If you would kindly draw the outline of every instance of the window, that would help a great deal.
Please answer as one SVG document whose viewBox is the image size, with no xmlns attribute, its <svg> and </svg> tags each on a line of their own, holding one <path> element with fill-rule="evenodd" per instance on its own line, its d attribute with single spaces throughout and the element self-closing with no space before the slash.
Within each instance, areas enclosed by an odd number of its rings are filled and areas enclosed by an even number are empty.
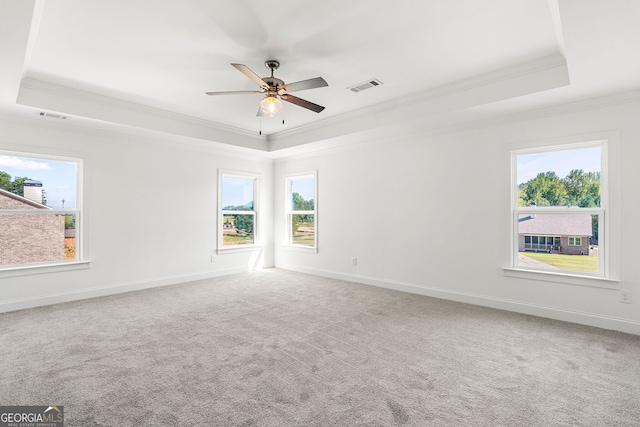
<svg viewBox="0 0 640 427">
<path fill-rule="evenodd" d="M 250 247 L 256 245 L 257 223 L 259 180 L 258 176 L 236 173 L 228 173 L 220 171 L 219 176 L 219 235 L 218 248 L 222 249 Z"/>
<path fill-rule="evenodd" d="M 544 236 L 530 235 L 524 234 L 524 244 L 525 242 L 524 251 L 532 251 L 536 252 L 541 251 L 547 252 L 555 250 L 558 250 L 560 243 L 560 236 Z"/>
<path fill-rule="evenodd" d="M 574 275 L 607 278 L 609 274 L 607 262 L 608 236 L 606 223 L 607 207 L 607 178 L 606 173 L 607 141 L 595 142 L 515 150 L 511 152 L 512 171 L 511 184 L 512 241 L 511 268 Z"/>
<path fill-rule="evenodd" d="M 27 266 L 42 266 L 81 261 L 80 240 L 80 207 L 78 187 L 81 164 L 80 160 L 48 157 L 35 157 L 3 152 L 0 156 L 0 270 L 4 270 Z"/>
<path fill-rule="evenodd" d="M 286 240 L 289 245 L 317 249 L 317 218 L 316 211 L 317 207 L 316 186 L 316 178 L 317 174 L 314 172 L 309 174 L 288 177 L 286 180 L 286 207 L 287 233 Z"/>
</svg>

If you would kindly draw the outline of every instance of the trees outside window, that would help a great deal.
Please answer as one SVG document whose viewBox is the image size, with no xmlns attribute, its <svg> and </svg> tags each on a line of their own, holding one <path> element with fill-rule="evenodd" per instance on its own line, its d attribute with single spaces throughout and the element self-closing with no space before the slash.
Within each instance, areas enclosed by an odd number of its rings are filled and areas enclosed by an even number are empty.
<svg viewBox="0 0 640 427">
<path fill-rule="evenodd" d="M 238 173 L 230 173 L 220 172 L 219 177 L 219 243 L 218 247 L 222 249 L 252 246 L 256 244 L 256 229 L 257 223 L 256 216 L 258 209 L 257 203 L 259 184 L 259 177 L 252 175 L 245 175 Z"/>
<path fill-rule="evenodd" d="M 316 211 L 317 207 L 316 186 L 316 172 L 308 174 L 286 177 L 286 203 L 285 207 L 287 226 L 286 228 L 287 232 L 286 240 L 289 245 L 312 248 L 317 248 L 317 220 Z"/>
</svg>

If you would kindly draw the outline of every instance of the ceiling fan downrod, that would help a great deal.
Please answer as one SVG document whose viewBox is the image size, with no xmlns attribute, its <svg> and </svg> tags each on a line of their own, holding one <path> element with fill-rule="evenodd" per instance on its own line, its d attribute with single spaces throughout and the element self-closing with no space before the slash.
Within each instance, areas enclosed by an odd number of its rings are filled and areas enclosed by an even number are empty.
<svg viewBox="0 0 640 427">
<path fill-rule="evenodd" d="M 275 60 L 269 60 L 265 61 L 265 67 L 271 71 L 271 76 L 273 79 L 274 75 L 274 71 L 278 69 L 280 65 L 279 61 Z"/>
</svg>

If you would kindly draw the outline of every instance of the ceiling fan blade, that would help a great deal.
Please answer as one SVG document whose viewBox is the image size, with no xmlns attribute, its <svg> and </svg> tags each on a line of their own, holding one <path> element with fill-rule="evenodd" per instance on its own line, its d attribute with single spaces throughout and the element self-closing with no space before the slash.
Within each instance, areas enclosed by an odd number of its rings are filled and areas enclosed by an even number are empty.
<svg viewBox="0 0 640 427">
<path fill-rule="evenodd" d="M 261 94 L 264 92 L 258 91 L 223 91 L 219 92 L 205 92 L 206 94 L 211 96 L 218 95 L 225 95 L 246 94 Z"/>
<path fill-rule="evenodd" d="M 310 79 L 291 83 L 289 83 L 284 85 L 283 87 L 287 92 L 291 92 L 309 89 L 328 86 L 328 83 L 321 77 L 318 77 Z"/>
<path fill-rule="evenodd" d="M 261 117 L 265 115 L 262 111 L 263 110 L 259 107 L 256 115 L 257 117 Z"/>
<path fill-rule="evenodd" d="M 280 96 L 282 100 L 286 101 L 304 108 L 308 109 L 317 113 L 319 113 L 325 109 L 325 107 L 297 97 L 288 94 L 284 94 Z"/>
<path fill-rule="evenodd" d="M 232 63 L 231 65 L 244 74 L 261 87 L 267 89 L 269 86 L 265 81 L 245 65 L 241 64 Z"/>
</svg>

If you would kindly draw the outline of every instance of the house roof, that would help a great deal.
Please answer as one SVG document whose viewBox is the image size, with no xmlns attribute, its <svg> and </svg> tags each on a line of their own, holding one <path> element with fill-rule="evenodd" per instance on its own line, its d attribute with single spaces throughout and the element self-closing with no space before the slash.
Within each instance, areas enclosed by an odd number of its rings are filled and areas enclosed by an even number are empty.
<svg viewBox="0 0 640 427">
<path fill-rule="evenodd" d="M 527 214 L 519 216 L 518 229 L 518 234 L 547 235 L 560 236 L 564 235 L 575 236 L 592 236 L 592 222 L 590 214 L 581 214 L 539 213 L 534 215 Z"/>
<path fill-rule="evenodd" d="M 0 197 L 4 197 L 12 199 L 22 203 L 29 206 L 40 209 L 53 209 L 45 205 L 41 204 L 21 196 L 10 192 L 0 188 Z"/>
</svg>

